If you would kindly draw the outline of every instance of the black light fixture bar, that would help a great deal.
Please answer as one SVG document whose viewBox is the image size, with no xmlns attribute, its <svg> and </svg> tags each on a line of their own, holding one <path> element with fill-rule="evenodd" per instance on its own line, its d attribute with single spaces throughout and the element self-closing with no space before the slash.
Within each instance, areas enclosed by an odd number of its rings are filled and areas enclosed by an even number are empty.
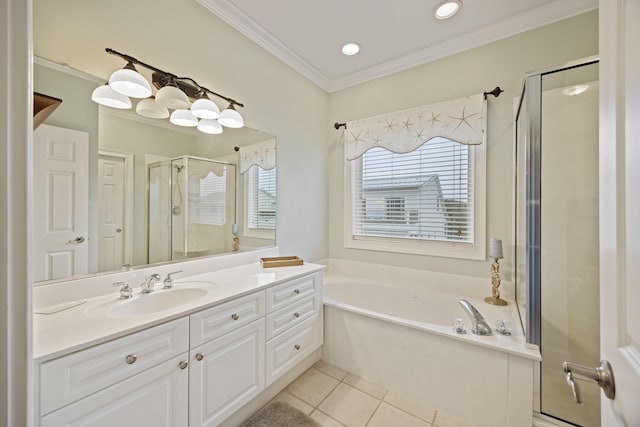
<svg viewBox="0 0 640 427">
<path fill-rule="evenodd" d="M 203 92 L 209 93 L 226 101 L 235 106 L 244 107 L 243 104 L 231 98 L 226 97 L 207 88 L 197 83 L 196 81 L 189 77 L 180 77 L 172 73 L 162 70 L 144 62 L 138 60 L 138 59 L 126 54 L 121 53 L 110 48 L 106 48 L 105 51 L 110 54 L 117 56 L 132 64 L 141 66 L 155 72 L 160 73 L 176 80 L 187 80 L 191 82 Z"/>
</svg>

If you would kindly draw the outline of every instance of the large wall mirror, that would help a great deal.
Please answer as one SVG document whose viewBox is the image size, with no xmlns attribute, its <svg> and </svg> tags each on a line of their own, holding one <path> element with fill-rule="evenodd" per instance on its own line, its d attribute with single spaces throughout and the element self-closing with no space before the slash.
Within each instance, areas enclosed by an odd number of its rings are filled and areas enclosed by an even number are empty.
<svg viewBox="0 0 640 427">
<path fill-rule="evenodd" d="M 32 256 L 34 282 L 65 279 L 74 276 L 120 270 L 126 268 L 259 248 L 275 245 L 276 145 L 274 136 L 250 127 L 235 129 L 225 128 L 221 135 L 204 134 L 195 129 L 175 126 L 167 120 L 145 118 L 135 114 L 135 101 L 132 110 L 119 110 L 97 105 L 91 99 L 91 93 L 109 74 L 125 64 L 116 59 L 100 60 L 104 68 L 83 57 L 90 50 L 107 57 L 102 44 L 88 47 L 75 38 L 82 29 L 93 28 L 90 39 L 109 40 L 109 34 L 99 34 L 102 28 L 117 27 L 97 23 L 121 15 L 115 12 L 98 13 L 88 2 L 68 0 L 55 5 L 45 0 L 34 0 L 34 91 L 62 99 L 62 103 L 34 133 L 34 252 Z M 206 80 L 201 68 L 192 77 Z M 180 63 L 180 72 L 189 68 L 190 63 Z M 223 108 L 222 101 L 211 98 Z M 154 51 L 150 37 L 149 50 Z M 127 26 L 120 21 L 118 28 Z"/>
</svg>

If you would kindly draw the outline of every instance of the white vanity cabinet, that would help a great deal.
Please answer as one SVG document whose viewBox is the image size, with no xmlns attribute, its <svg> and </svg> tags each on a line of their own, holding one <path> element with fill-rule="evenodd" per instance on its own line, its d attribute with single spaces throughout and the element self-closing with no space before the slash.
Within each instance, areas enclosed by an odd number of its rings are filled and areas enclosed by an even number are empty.
<svg viewBox="0 0 640 427">
<path fill-rule="evenodd" d="M 192 315 L 191 324 L 192 347 L 190 354 L 189 394 L 190 398 L 189 406 L 190 426 L 215 426 L 265 389 L 265 355 L 264 351 L 265 333 L 265 292 L 261 291 Z"/>
<path fill-rule="evenodd" d="M 276 285 L 260 286 L 254 291 L 241 296 L 227 296 L 227 301 L 147 329 L 90 347 L 38 364 L 39 393 L 36 400 L 40 427 L 75 426 L 199 427 L 216 426 L 258 395 L 277 379 L 320 347 L 322 343 L 322 273 L 317 269 L 292 279 L 280 279 Z"/>
<path fill-rule="evenodd" d="M 40 404 L 41 426 L 64 426 L 71 425 L 94 426 L 121 425 L 188 426 L 188 374 L 188 319 L 182 318 L 44 363 L 40 367 Z"/>
</svg>

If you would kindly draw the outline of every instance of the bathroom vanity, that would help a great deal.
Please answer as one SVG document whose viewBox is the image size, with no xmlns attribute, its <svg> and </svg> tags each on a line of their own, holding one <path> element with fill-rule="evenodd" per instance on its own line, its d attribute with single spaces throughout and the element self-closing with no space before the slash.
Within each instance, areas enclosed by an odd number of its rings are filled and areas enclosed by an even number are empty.
<svg viewBox="0 0 640 427">
<path fill-rule="evenodd" d="M 118 289 L 99 286 L 109 294 L 80 298 L 84 303 L 53 314 L 34 314 L 35 423 L 40 426 L 83 425 L 107 425 L 166 426 L 216 426 L 320 348 L 322 341 L 322 266 L 313 264 L 264 270 L 257 261 L 250 263 L 175 279 L 173 289 L 163 289 L 159 283 L 151 294 L 141 294 L 136 282 L 132 282 L 134 293 L 131 299 L 119 299 Z M 59 284 L 62 294 L 78 292 L 79 284 Z M 35 311 L 47 310 L 42 304 L 47 297 L 42 295 Z M 150 268 L 129 279 L 140 281 Z M 166 305 L 173 298 L 179 306 Z"/>
</svg>

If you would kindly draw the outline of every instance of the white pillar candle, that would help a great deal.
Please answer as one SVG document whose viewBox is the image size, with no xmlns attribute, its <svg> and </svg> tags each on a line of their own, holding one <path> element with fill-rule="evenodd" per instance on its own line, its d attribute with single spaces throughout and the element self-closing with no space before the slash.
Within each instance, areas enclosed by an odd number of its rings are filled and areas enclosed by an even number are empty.
<svg viewBox="0 0 640 427">
<path fill-rule="evenodd" d="M 490 241 L 490 249 L 489 254 L 491 258 L 503 259 L 503 255 L 502 240 L 498 238 L 491 238 Z"/>
<path fill-rule="evenodd" d="M 237 234 L 238 232 L 238 225 L 234 223 L 233 225 L 232 223 L 232 234 Z"/>
</svg>

